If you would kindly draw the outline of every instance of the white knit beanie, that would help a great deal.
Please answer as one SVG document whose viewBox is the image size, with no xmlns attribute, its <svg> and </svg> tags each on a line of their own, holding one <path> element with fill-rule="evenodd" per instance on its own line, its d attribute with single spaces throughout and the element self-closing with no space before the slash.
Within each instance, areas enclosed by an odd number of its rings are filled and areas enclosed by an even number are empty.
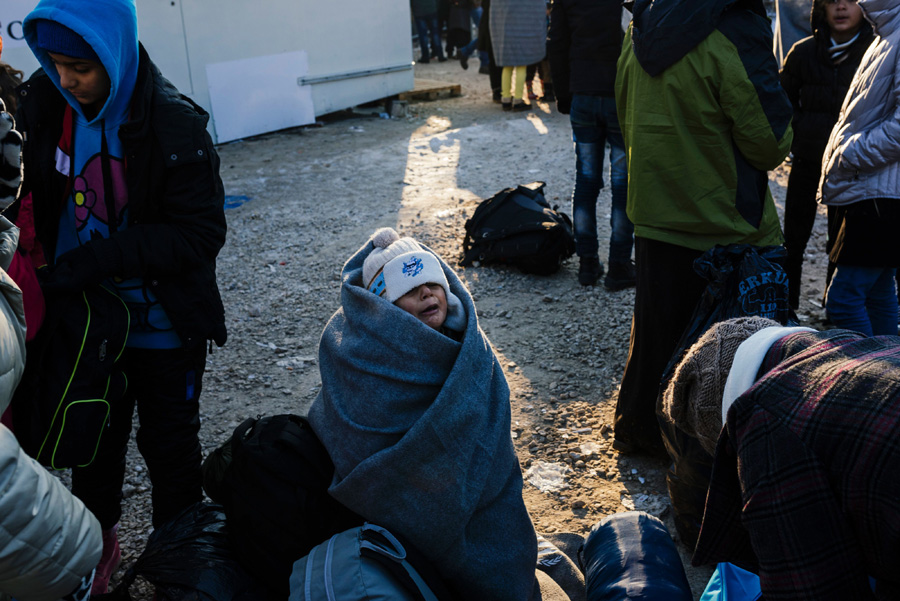
<svg viewBox="0 0 900 601">
<path fill-rule="evenodd" d="M 440 285 L 444 290 L 447 302 L 447 316 L 444 326 L 461 332 L 465 327 L 465 313 L 461 302 L 457 296 L 450 291 L 449 285 L 440 262 L 437 257 L 409 237 L 400 238 L 393 228 L 381 228 L 374 233 L 371 239 L 374 248 L 363 263 L 363 280 L 367 289 L 393 303 L 405 294 L 423 284 L 431 283 Z"/>
</svg>

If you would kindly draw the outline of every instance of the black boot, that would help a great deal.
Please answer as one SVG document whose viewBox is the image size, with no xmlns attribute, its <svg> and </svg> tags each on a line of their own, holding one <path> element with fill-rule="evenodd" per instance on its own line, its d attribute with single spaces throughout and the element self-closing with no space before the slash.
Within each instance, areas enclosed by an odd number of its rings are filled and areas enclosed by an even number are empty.
<svg viewBox="0 0 900 601">
<path fill-rule="evenodd" d="M 595 284 L 604 273 L 604 268 L 598 257 L 593 256 L 580 257 L 580 264 L 578 274 L 578 280 L 581 285 L 586 286 L 591 286 Z"/>
<path fill-rule="evenodd" d="M 604 286 L 607 290 L 616 291 L 636 286 L 636 273 L 634 264 L 631 260 L 624 262 L 609 262 L 609 270 L 604 281 Z"/>
</svg>

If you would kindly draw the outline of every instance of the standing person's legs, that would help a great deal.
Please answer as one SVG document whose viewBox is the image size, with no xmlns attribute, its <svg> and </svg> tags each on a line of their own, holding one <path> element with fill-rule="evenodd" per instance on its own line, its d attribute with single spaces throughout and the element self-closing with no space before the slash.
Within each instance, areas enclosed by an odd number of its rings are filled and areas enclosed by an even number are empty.
<svg viewBox="0 0 900 601">
<path fill-rule="evenodd" d="M 828 317 L 837 328 L 853 330 L 868 336 L 873 335 L 873 328 L 867 308 L 868 298 L 871 290 L 885 270 L 878 267 L 866 267 L 838 264 L 835 270 L 826 294 L 826 312 Z M 896 330 L 896 319 L 893 326 Z"/>
<path fill-rule="evenodd" d="M 439 61 L 444 62 L 446 59 L 441 41 L 441 28 L 440 30 L 438 15 L 435 14 L 430 16 L 427 20 L 428 25 L 431 31 L 431 47 L 432 53 Z"/>
<path fill-rule="evenodd" d="M 103 551 L 97 567 L 91 590 L 92 595 L 107 594 L 110 579 L 120 563 L 121 553 L 116 532 L 122 514 L 121 506 L 126 465 L 126 453 L 131 431 L 135 403 L 134 390 L 129 380 L 129 386 L 124 397 L 111 404 L 108 425 L 99 442 L 95 458 L 89 466 L 72 469 L 72 491 L 99 520 L 102 532 Z"/>
<path fill-rule="evenodd" d="M 614 97 L 602 97 L 601 102 L 601 114 L 606 126 L 610 152 L 611 211 L 610 218 L 609 269 L 604 284 L 607 289 L 619 290 L 633 286 L 635 282 L 635 269 L 631 260 L 634 243 L 634 227 L 627 215 L 627 196 L 628 176 L 624 142 L 618 120 Z"/>
<path fill-rule="evenodd" d="M 510 110 L 512 105 L 512 78 L 515 67 L 509 66 L 502 67 L 501 82 L 501 101 L 503 110 Z"/>
<path fill-rule="evenodd" d="M 492 91 L 493 102 L 501 102 L 502 94 L 502 72 L 503 68 L 497 65 L 492 46 L 489 44 L 488 58 L 489 62 L 489 80 Z"/>
<path fill-rule="evenodd" d="M 430 62 L 429 41 L 429 31 L 427 19 L 424 17 L 416 17 L 415 20 L 421 54 L 420 63 L 426 63 Z"/>
<path fill-rule="evenodd" d="M 527 68 L 525 65 L 513 67 L 514 71 L 513 71 L 515 82 L 515 86 L 513 92 L 513 99 L 522 101 L 524 99 L 525 79 Z"/>
<path fill-rule="evenodd" d="M 866 308 L 872 328 L 873 335 L 898 335 L 898 315 L 897 292 L 895 282 L 896 268 L 884 268 L 873 284 L 867 296 Z"/>
<path fill-rule="evenodd" d="M 606 137 L 606 133 L 600 122 L 600 97 L 574 94 L 571 101 L 570 118 L 576 157 L 576 171 L 572 199 L 572 208 L 576 254 L 582 259 L 592 257 L 598 259 L 598 243 L 596 213 L 597 198 L 603 185 L 602 172 Z M 581 285 L 592 285 L 602 274 L 602 266 L 599 273 L 594 274 L 593 281 Z"/>
<path fill-rule="evenodd" d="M 526 69 L 525 78 L 525 85 L 528 95 L 529 99 L 536 99 L 537 97 L 534 92 L 533 85 L 533 81 L 537 72 L 538 66 L 537 62 L 536 64 L 527 65 Z"/>
<path fill-rule="evenodd" d="M 791 167 L 785 202 L 784 219 L 784 233 L 787 258 L 784 266 L 789 279 L 789 299 L 791 307 L 796 310 L 799 306 L 799 301 L 804 253 L 813 228 L 817 210 L 816 196 L 821 168 L 820 162 L 795 158 Z"/>
<path fill-rule="evenodd" d="M 152 486 L 153 526 L 158 527 L 186 508 L 202 499 L 201 480 L 201 449 L 199 441 L 199 399 L 202 389 L 202 379 L 205 369 L 206 349 L 202 345 L 191 349 L 133 349 L 130 354 L 128 364 L 131 385 L 137 390 L 137 405 L 140 424 L 136 436 L 138 448 L 145 460 Z"/>
<path fill-rule="evenodd" d="M 629 352 L 617 401 L 614 431 L 615 437 L 614 448 L 624 453 L 636 453 L 665 454 L 656 414 L 656 406 L 663 374 L 706 286 L 706 282 L 693 271 L 693 263 L 703 252 L 635 236 L 635 247 L 637 278 Z"/>
</svg>

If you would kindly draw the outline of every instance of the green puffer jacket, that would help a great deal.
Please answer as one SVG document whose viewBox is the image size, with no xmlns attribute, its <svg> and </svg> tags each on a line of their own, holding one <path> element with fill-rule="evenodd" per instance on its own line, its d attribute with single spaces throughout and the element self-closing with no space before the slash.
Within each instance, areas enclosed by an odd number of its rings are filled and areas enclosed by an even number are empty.
<svg viewBox="0 0 900 601">
<path fill-rule="evenodd" d="M 767 171 L 778 166 L 789 152 L 792 140 L 791 105 L 778 80 L 778 71 L 772 51 L 772 34 L 760 2 L 758 11 L 751 0 L 735 3 L 724 0 L 637 0 L 618 64 L 616 98 L 628 159 L 628 215 L 635 226 L 635 235 L 702 251 L 719 244 L 746 243 L 763 246 L 782 243 L 778 217 L 768 187 Z"/>
</svg>

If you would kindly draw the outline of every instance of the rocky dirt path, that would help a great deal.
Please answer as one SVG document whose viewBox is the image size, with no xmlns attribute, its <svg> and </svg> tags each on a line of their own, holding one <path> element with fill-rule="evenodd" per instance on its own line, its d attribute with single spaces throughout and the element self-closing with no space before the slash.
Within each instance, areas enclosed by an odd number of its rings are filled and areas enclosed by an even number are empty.
<svg viewBox="0 0 900 601">
<path fill-rule="evenodd" d="M 318 127 L 307 127 L 220 146 L 228 209 L 229 239 L 218 260 L 218 275 L 227 314 L 229 341 L 209 358 L 202 399 L 202 439 L 206 453 L 217 447 L 245 417 L 285 412 L 304 413 L 318 391 L 317 340 L 328 317 L 337 309 L 340 267 L 377 227 L 390 226 L 429 245 L 453 265 L 460 252 L 464 222 L 481 200 L 507 187 L 536 180 L 546 181 L 547 199 L 569 212 L 575 159 L 568 118 L 541 101 L 528 113 L 504 113 L 491 100 L 487 75 L 478 75 L 475 59 L 467 72 L 454 61 L 416 66 L 417 76 L 462 84 L 463 97 L 411 103 L 407 117 L 380 119 L 381 107 L 359 108 L 355 115 L 330 116 Z M 611 450 L 611 426 L 619 381 L 627 354 L 633 292 L 580 287 L 576 281 L 577 260 L 571 259 L 555 276 L 535 277 L 502 267 L 457 268 L 457 272 L 473 293 L 481 323 L 499 355 L 512 389 L 513 434 L 526 479 L 525 499 L 538 530 L 585 533 L 604 516 L 637 507 L 667 519 L 670 512 L 662 462 L 620 457 Z M 125 568 L 140 554 L 150 530 L 148 481 L 142 461 L 132 448 L 126 486 L 126 505 L 121 532 Z M 824 237 L 821 220 L 809 250 L 813 263 L 800 314 L 810 322 L 818 319 Z M 601 250 L 608 238 L 609 188 L 600 197 Z M 711 570 L 687 568 L 696 596 L 703 590 Z M 783 169 L 772 176 L 772 189 L 781 204 L 786 181 Z M 145 586 L 135 599 L 150 598 Z"/>
</svg>

